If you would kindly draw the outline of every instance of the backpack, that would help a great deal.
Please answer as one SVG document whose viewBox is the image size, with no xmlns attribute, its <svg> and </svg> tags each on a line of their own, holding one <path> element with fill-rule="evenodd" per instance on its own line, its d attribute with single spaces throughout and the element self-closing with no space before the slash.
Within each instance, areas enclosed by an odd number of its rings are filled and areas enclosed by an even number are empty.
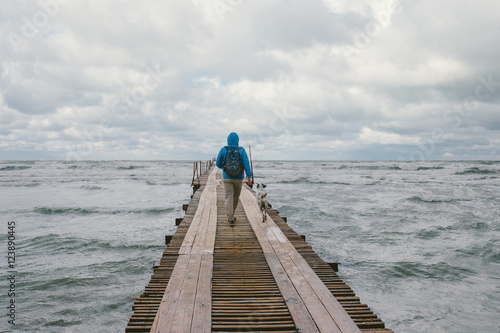
<svg viewBox="0 0 500 333">
<path fill-rule="evenodd" d="M 242 174 L 243 170 L 243 165 L 242 158 L 239 152 L 240 147 L 232 147 L 226 146 L 227 152 L 223 162 L 223 169 L 229 177 L 238 177 Z"/>
</svg>

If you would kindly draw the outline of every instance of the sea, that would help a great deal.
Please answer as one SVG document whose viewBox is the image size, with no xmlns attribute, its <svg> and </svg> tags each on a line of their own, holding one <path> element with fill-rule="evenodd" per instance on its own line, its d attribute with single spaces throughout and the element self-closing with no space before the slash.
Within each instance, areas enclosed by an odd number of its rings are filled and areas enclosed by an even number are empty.
<svg viewBox="0 0 500 333">
<path fill-rule="evenodd" d="M 500 161 L 253 161 L 255 180 L 267 185 L 269 201 L 298 233 L 306 236 L 306 240 L 325 261 L 340 261 L 338 274 L 373 311 L 396 333 L 424 332 L 483 333 L 500 333 Z M 165 247 L 165 236 L 176 233 L 175 218 L 183 216 L 182 205 L 190 201 L 193 161 L 0 161 L 0 247 L 2 251 L 0 332 L 123 332 L 132 313 L 133 302 L 143 291 Z"/>
</svg>

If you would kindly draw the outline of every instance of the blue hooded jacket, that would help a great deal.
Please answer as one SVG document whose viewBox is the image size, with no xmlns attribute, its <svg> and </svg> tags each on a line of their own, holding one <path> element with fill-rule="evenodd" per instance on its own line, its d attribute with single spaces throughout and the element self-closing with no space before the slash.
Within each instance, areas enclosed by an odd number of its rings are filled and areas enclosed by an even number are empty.
<svg viewBox="0 0 500 333">
<path fill-rule="evenodd" d="M 244 169 L 248 178 L 252 178 L 251 170 L 248 157 L 246 152 L 244 148 L 240 146 L 239 152 L 242 158 Z M 227 145 L 230 147 L 239 147 L 239 136 L 234 132 L 229 134 L 227 141 Z M 227 150 L 224 146 L 220 151 L 217 158 L 216 163 L 217 167 L 223 169 L 223 161 L 224 161 L 227 151 Z M 239 177 L 232 177 L 228 176 L 224 170 L 223 171 L 223 179 L 244 179 L 243 171 Z"/>
</svg>

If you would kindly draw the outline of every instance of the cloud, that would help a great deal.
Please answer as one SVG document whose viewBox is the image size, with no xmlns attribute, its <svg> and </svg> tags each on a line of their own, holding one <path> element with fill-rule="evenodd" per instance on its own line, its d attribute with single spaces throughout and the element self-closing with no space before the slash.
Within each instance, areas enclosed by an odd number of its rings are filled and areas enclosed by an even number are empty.
<svg viewBox="0 0 500 333">
<path fill-rule="evenodd" d="M 389 159 L 482 158 L 499 159 L 499 131 L 500 75 L 497 64 L 500 53 L 498 15 L 500 4 L 489 0 L 482 4 L 441 1 L 383 1 L 292 0 L 148 2 L 47 0 L 40 2 L 12 2 L 2 8 L 0 28 L 2 59 L 0 63 L 0 158 L 31 158 L 122 159 L 134 158 L 189 159 L 209 158 L 216 154 L 230 131 L 237 131 L 245 144 L 255 146 L 254 157 L 265 159 Z"/>
</svg>

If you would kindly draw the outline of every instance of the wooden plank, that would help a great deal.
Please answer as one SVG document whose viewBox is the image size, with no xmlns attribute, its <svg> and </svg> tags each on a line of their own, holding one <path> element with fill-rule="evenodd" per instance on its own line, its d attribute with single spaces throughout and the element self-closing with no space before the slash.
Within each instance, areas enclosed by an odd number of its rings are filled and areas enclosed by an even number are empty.
<svg viewBox="0 0 500 333">
<path fill-rule="evenodd" d="M 297 329 L 301 332 L 320 332 L 314 320 L 303 302 L 301 302 L 301 298 L 297 291 L 291 283 L 286 273 L 275 254 L 267 254 L 265 255 L 271 269 L 275 274 L 275 279 L 293 318 Z"/>
<path fill-rule="evenodd" d="M 278 239 L 283 247 L 284 251 L 288 254 L 296 266 L 301 272 L 305 278 L 305 283 L 309 284 L 330 314 L 342 332 L 359 332 L 359 328 L 357 326 L 344 309 L 331 293 L 326 286 L 301 255 L 297 252 L 295 248 L 276 225 L 270 228 Z"/>
<path fill-rule="evenodd" d="M 237 206 L 235 214 L 237 220 L 234 227 L 230 227 L 226 216 L 224 202 L 224 191 L 219 191 L 217 204 L 219 213 L 216 244 L 214 255 L 214 268 L 212 296 L 212 332 L 240 332 L 244 331 L 253 332 L 297 332 L 284 298 L 281 293 L 272 274 L 264 254 L 250 225 L 241 204 Z"/>
<path fill-rule="evenodd" d="M 208 228 L 205 235 L 204 244 L 201 246 L 209 253 L 213 255 L 215 243 L 217 224 L 217 186 L 219 186 L 219 181 L 215 180 L 216 183 L 207 190 L 213 192 L 210 197 L 210 206 L 211 208 L 208 223 Z"/>
<path fill-rule="evenodd" d="M 198 238 L 196 242 L 193 247 L 193 251 L 200 251 L 203 253 L 213 254 L 215 241 L 217 221 L 217 182 L 214 175 L 213 177 L 209 178 L 206 189 L 208 197 L 206 205 L 207 205 L 206 214 L 204 214 L 203 221 L 205 221 Z"/>
<path fill-rule="evenodd" d="M 179 251 L 179 254 L 186 254 L 191 253 L 195 241 L 198 234 L 200 225 L 202 224 L 203 218 L 206 218 L 207 213 L 209 214 L 210 207 L 207 206 L 207 198 L 209 191 L 207 191 L 208 185 L 207 185 L 200 198 L 198 208 L 193 219 L 185 236 L 182 244 Z"/>
<path fill-rule="evenodd" d="M 198 284 L 200 268 L 201 266 L 201 254 L 189 254 L 189 261 L 186 268 L 178 301 L 173 301 L 176 305 L 173 316 L 172 325 L 170 330 L 159 330 L 159 332 L 190 332 L 193 316 Z"/>
<path fill-rule="evenodd" d="M 321 332 L 340 332 L 345 333 L 356 332 L 360 332 L 360 330 L 320 279 L 283 233 L 276 225 L 268 214 L 266 223 L 261 222 L 262 218 L 254 196 L 245 186 L 240 197 L 252 227 L 258 236 L 258 238 L 265 253 L 275 253 L 280 265 L 270 265 L 274 274 L 278 274 L 274 267 L 281 266 L 285 271 L 289 281 L 284 285 L 291 283 L 297 291 L 300 296 L 300 302 L 303 302 Z M 290 309 L 294 319 L 304 316 L 302 314 Z M 281 279 L 279 284 L 283 283 L 283 279 Z"/>
<path fill-rule="evenodd" d="M 320 332 L 342 333 L 335 322 L 323 305 L 313 289 L 309 285 L 306 277 L 304 277 L 302 271 L 295 264 L 274 233 L 271 227 L 266 228 L 265 225 L 259 224 L 257 225 L 262 227 L 261 230 L 265 230 L 265 236 L 267 240 L 271 245 L 279 261 L 274 267 L 281 267 L 285 270 L 287 285 L 289 282 L 291 286 L 295 288 L 299 298 L 310 313 L 314 321 Z"/>
<path fill-rule="evenodd" d="M 211 310 L 211 279 L 206 277 L 212 276 L 213 270 L 213 255 L 209 254 L 202 254 L 202 259 L 198 285 L 198 289 L 199 291 L 196 296 L 193 318 L 193 323 L 191 332 L 196 333 L 203 333 L 210 332 L 212 323 Z"/>
<path fill-rule="evenodd" d="M 209 205 L 210 209 L 207 223 L 207 227 L 204 231 L 202 240 L 199 245 L 202 249 L 201 258 L 202 259 L 198 278 L 198 288 L 194 307 L 193 322 L 191 332 L 196 333 L 201 333 L 210 332 L 212 323 L 211 310 L 211 283 L 213 271 L 213 257 L 217 224 L 217 187 L 218 183 L 216 179 L 216 172 L 209 179 L 207 185 L 211 185 L 206 188 L 209 193 Z"/>
<path fill-rule="evenodd" d="M 154 320 L 151 332 L 159 333 L 170 332 L 173 322 L 172 318 L 176 308 L 177 304 L 183 285 L 184 278 L 189 260 L 189 255 L 180 255 L 177 261 L 161 302 Z"/>
<path fill-rule="evenodd" d="M 193 319 L 203 316 L 203 320 L 196 320 L 193 331 L 202 332 L 209 332 L 211 325 L 211 310 L 210 305 L 211 294 L 210 285 L 206 282 L 211 280 L 213 253 L 215 238 L 215 231 L 217 218 L 216 203 L 216 170 L 215 168 L 208 178 L 207 184 L 201 195 L 197 209 L 179 251 L 179 257 L 172 273 L 150 331 L 155 333 L 176 332 L 192 332 Z"/>
<path fill-rule="evenodd" d="M 184 217 L 182 218 L 182 222 L 175 233 L 172 241 L 164 252 L 159 264 L 153 267 L 154 271 L 150 281 L 142 295 L 136 299 L 132 307 L 133 313 L 125 332 L 141 332 L 146 333 L 150 331 L 166 288 L 177 261 L 179 249 L 192 221 L 196 212 L 203 189 L 193 194 L 187 210 Z M 212 169 L 199 178 L 203 188 L 205 187 Z M 134 320 L 137 318 L 144 318 L 144 320 Z M 143 314 L 147 314 L 146 318 Z"/>
<path fill-rule="evenodd" d="M 254 196 L 247 190 L 242 190 L 240 198 L 246 214 L 262 248 L 269 266 L 289 309 L 296 326 L 299 331 L 308 332 L 320 332 L 317 327 L 312 315 L 307 308 L 301 297 L 292 283 L 266 235 L 266 230 L 260 227 L 262 216 L 256 204 Z"/>
<path fill-rule="evenodd" d="M 297 266 L 288 253 L 281 247 L 277 238 L 273 238 L 273 234 L 268 232 L 266 235 L 274 247 L 279 259 L 285 270 L 290 280 L 297 289 L 297 291 L 313 318 L 321 333 L 322 332 L 340 333 L 342 332 L 337 326 L 334 318 L 332 318 L 327 310 L 322 303 L 315 291 L 308 282 L 309 276 L 304 276 L 303 270 Z"/>
</svg>

